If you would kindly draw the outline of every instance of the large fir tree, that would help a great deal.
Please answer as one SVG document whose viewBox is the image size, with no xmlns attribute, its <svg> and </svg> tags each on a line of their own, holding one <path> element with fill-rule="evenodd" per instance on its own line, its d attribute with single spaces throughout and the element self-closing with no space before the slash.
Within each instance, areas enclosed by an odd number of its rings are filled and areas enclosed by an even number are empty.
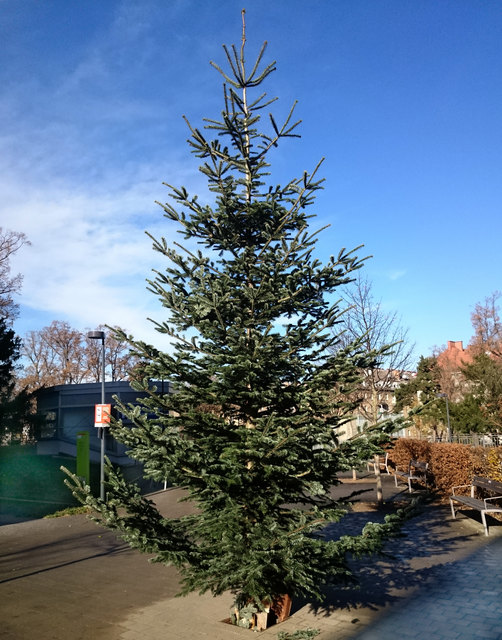
<svg viewBox="0 0 502 640">
<path fill-rule="evenodd" d="M 192 152 L 202 160 L 201 170 L 215 196 L 213 206 L 170 184 L 170 203 L 162 205 L 167 218 L 177 223 L 189 249 L 164 239 L 154 240 L 154 248 L 169 260 L 165 271 L 157 273 L 149 285 L 170 315 L 157 329 L 173 338 L 173 352 L 161 352 L 148 345 L 130 340 L 144 365 L 136 388 L 149 394 L 140 407 L 118 406 L 134 424 L 132 428 L 116 423 L 111 430 L 115 438 L 130 447 L 130 456 L 142 462 L 148 477 L 183 487 L 197 508 L 193 515 L 172 519 L 162 517 L 150 502 L 109 469 L 109 498 L 106 504 L 92 497 L 86 487 L 73 486 L 77 494 L 97 511 L 102 524 L 117 529 L 132 546 L 156 554 L 156 560 L 178 566 L 183 580 L 183 591 L 234 592 L 238 607 L 251 603 L 259 608 L 279 594 L 319 595 L 322 584 L 348 578 L 346 555 L 370 553 L 381 548 L 382 540 L 396 530 L 396 517 L 381 525 L 369 524 L 361 535 L 327 541 L 321 529 L 346 514 L 346 504 L 330 500 L 330 487 L 337 482 L 337 473 L 376 453 L 378 435 L 339 445 L 336 433 L 354 406 L 346 400 L 362 368 L 372 365 L 375 354 L 366 354 L 356 344 L 333 352 L 334 328 L 341 312 L 333 294 L 352 279 L 352 272 L 362 265 L 352 251 L 342 250 L 324 266 L 313 256 L 317 232 L 308 231 L 308 208 L 321 184 L 316 170 L 279 187 L 269 181 L 269 154 L 286 138 L 297 137 L 292 110 L 282 125 L 270 115 L 267 128 L 259 118 L 269 102 L 260 88 L 274 70 L 274 64 L 262 67 L 263 47 L 250 71 L 245 63 L 245 31 L 241 47 L 224 48 L 230 71 L 211 64 L 224 76 L 224 108 L 220 118 L 205 121 L 212 138 L 189 124 Z M 164 394 L 152 387 L 151 380 L 170 380 L 176 393 Z"/>
</svg>

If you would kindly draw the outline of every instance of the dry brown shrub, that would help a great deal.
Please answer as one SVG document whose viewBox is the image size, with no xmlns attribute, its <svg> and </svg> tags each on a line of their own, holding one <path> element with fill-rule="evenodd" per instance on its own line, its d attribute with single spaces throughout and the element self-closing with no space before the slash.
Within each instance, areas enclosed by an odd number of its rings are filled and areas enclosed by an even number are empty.
<svg viewBox="0 0 502 640">
<path fill-rule="evenodd" d="M 433 443 L 431 450 L 430 464 L 429 468 L 434 489 L 443 497 L 451 496 L 452 487 L 470 483 L 473 475 L 473 460 L 470 450 L 472 448 L 466 445 L 450 443 Z"/>
<path fill-rule="evenodd" d="M 401 438 L 396 440 L 394 446 L 389 452 L 389 459 L 391 462 L 393 467 L 399 467 L 400 470 L 407 469 L 410 460 L 416 460 L 428 462 L 430 457 L 430 450 L 431 444 L 426 441 L 408 438 Z"/>
<path fill-rule="evenodd" d="M 474 476 L 488 477 L 497 480 L 502 480 L 502 447 L 493 447 L 489 448 L 451 443 L 429 443 L 425 441 L 403 438 L 396 440 L 393 447 L 389 452 L 389 458 L 393 466 L 397 466 L 401 469 L 406 469 L 411 459 L 429 462 L 429 486 L 436 491 L 441 500 L 446 500 L 451 494 L 452 487 L 460 485 L 470 485 Z M 467 487 L 464 493 L 469 491 Z"/>
<path fill-rule="evenodd" d="M 473 476 L 477 476 L 490 477 L 488 471 L 487 457 L 488 449 L 484 447 L 478 446 L 473 446 L 469 448 L 472 461 L 472 468 Z"/>
</svg>

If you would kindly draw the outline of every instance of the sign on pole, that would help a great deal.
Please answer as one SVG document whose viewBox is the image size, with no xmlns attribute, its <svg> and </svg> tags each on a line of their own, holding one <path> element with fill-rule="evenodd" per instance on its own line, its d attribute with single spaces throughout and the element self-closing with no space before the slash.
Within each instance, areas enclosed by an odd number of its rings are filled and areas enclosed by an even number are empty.
<svg viewBox="0 0 502 640">
<path fill-rule="evenodd" d="M 110 423 L 111 408 L 111 404 L 95 404 L 95 420 L 94 427 L 99 428 L 108 427 Z"/>
</svg>

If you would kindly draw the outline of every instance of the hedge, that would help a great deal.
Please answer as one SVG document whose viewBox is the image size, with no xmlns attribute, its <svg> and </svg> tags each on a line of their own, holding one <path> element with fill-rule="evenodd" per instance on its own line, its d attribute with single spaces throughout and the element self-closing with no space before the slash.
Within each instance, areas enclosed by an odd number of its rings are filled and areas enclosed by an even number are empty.
<svg viewBox="0 0 502 640">
<path fill-rule="evenodd" d="M 388 451 L 390 464 L 394 468 L 406 469 L 411 459 L 429 462 L 429 484 L 442 499 L 451 495 L 451 488 L 456 485 L 470 484 L 474 475 L 488 477 L 502 482 L 502 447 L 492 447 L 488 448 L 454 443 L 431 443 L 426 441 L 406 438 L 401 438 L 396 440 Z"/>
</svg>

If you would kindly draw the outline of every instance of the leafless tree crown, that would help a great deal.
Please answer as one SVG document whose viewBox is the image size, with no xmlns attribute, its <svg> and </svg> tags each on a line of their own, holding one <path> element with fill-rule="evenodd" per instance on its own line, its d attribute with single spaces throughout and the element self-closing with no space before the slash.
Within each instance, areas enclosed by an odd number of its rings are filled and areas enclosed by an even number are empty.
<svg viewBox="0 0 502 640">
<path fill-rule="evenodd" d="M 100 382 L 102 375 L 102 343 L 87 337 L 88 330 L 81 332 L 71 327 L 68 322 L 54 321 L 50 325 L 38 331 L 30 331 L 23 340 L 23 355 L 27 363 L 24 369 L 23 383 L 31 389 L 60 384 L 70 384 L 88 382 Z M 105 331 L 105 374 L 106 380 L 117 381 L 128 379 L 129 373 L 137 363 L 136 357 L 131 354 L 126 343 L 118 340 L 111 331 Z M 98 329 L 105 330 L 104 326 Z"/>
<path fill-rule="evenodd" d="M 10 259 L 22 246 L 30 244 L 24 233 L 14 231 L 6 230 L 0 227 L 0 317 L 12 320 L 18 315 L 18 306 L 14 301 L 13 295 L 20 292 L 23 278 L 21 274 L 11 275 L 11 268 Z"/>
</svg>

